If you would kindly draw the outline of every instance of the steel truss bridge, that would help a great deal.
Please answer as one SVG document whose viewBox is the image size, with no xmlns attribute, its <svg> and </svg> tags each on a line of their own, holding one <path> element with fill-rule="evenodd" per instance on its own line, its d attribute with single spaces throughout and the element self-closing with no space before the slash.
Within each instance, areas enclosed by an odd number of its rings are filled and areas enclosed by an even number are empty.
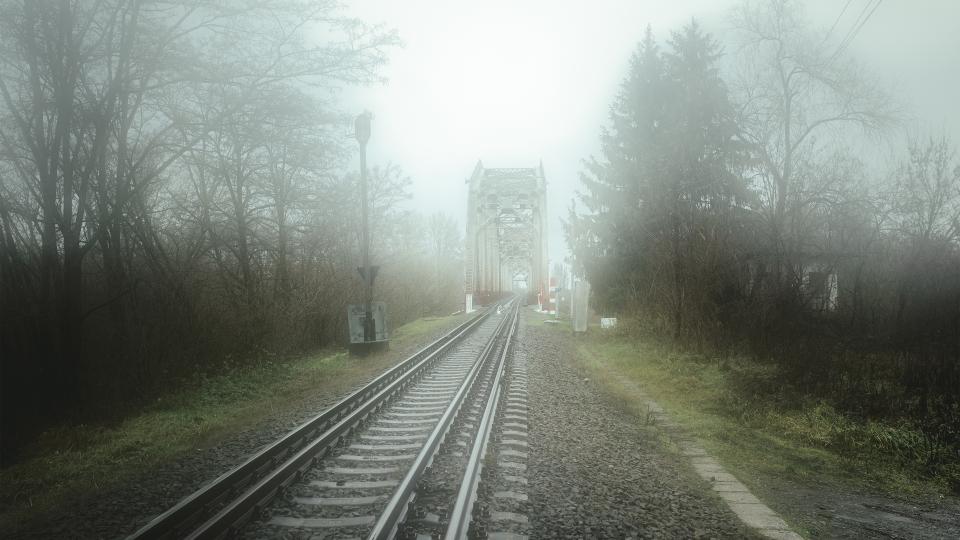
<svg viewBox="0 0 960 540">
<path fill-rule="evenodd" d="M 465 280 L 465 290 L 478 304 L 487 304 L 491 299 L 510 292 L 526 294 L 531 301 L 536 301 L 536 295 L 547 291 L 548 269 L 548 248 L 545 179 L 542 162 L 535 168 L 485 168 L 480 160 L 467 182 L 469 186 L 467 217 Z"/>
</svg>

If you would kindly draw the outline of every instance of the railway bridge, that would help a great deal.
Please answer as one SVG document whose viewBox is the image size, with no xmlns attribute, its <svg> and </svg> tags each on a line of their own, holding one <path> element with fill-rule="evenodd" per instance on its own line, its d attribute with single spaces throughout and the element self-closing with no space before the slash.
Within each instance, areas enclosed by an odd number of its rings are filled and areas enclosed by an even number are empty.
<svg viewBox="0 0 960 540">
<path fill-rule="evenodd" d="M 468 310 L 473 303 L 487 304 L 493 299 L 510 292 L 526 296 L 528 302 L 535 302 L 538 294 L 546 294 L 548 275 L 548 247 L 545 178 L 542 162 L 535 168 L 487 168 L 479 160 L 467 182 L 469 189 L 467 213 L 465 275 L 466 302 Z"/>
</svg>

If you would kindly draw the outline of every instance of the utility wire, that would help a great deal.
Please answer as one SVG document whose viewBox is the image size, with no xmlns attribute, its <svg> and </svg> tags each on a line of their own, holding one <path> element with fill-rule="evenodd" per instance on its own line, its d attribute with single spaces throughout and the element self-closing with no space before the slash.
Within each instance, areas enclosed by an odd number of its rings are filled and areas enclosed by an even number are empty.
<svg viewBox="0 0 960 540">
<path fill-rule="evenodd" d="M 833 33 L 841 19 L 851 4 L 853 0 L 847 0 L 840 13 L 826 34 L 823 41 L 825 43 Z"/>
<path fill-rule="evenodd" d="M 856 30 L 859 24 L 864 18 L 873 4 L 875 4 L 876 0 L 867 0 L 862 9 L 853 22 L 849 29 L 841 40 L 839 45 L 833 56 L 835 56 L 846 47 L 848 41 Z"/>
<path fill-rule="evenodd" d="M 839 57 L 849 46 L 882 3 L 884 0 L 878 0 L 874 3 L 870 0 L 864 7 L 854 24 L 841 42 L 836 51 L 828 60 L 828 64 Z"/>
</svg>

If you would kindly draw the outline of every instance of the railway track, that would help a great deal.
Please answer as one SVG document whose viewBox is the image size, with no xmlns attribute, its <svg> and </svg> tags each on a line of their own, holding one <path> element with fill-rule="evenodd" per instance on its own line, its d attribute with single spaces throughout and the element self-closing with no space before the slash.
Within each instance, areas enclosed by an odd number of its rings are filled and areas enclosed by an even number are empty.
<svg viewBox="0 0 960 540">
<path fill-rule="evenodd" d="M 468 533 L 487 532 L 490 523 L 488 481 L 480 479 L 501 464 L 483 469 L 489 451 L 503 446 L 495 422 L 508 419 L 504 411 L 519 413 L 519 402 L 507 402 L 515 387 L 506 390 L 507 368 L 518 317 L 518 301 L 487 311 L 460 326 L 374 380 L 350 396 L 248 459 L 245 463 L 192 494 L 133 534 L 131 538 L 309 537 L 318 534 L 326 537 L 407 538 L 422 534 L 464 539 Z"/>
</svg>

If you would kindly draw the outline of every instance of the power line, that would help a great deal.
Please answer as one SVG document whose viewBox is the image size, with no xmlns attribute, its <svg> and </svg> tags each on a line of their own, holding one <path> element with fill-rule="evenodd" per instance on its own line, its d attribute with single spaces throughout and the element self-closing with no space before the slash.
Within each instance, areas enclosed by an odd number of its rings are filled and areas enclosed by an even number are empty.
<svg viewBox="0 0 960 540">
<path fill-rule="evenodd" d="M 868 0 L 860 14 L 855 21 L 850 30 L 841 42 L 836 51 L 828 60 L 828 64 L 838 57 L 846 50 L 872 16 L 883 2 L 883 0 L 878 0 L 874 3 L 870 0 Z"/>
<path fill-rule="evenodd" d="M 861 11 L 857 16 L 849 29 L 842 39 L 837 50 L 833 55 L 838 55 L 840 51 L 846 47 L 848 41 L 855 31 L 862 20 L 875 2 L 875 0 L 867 0 Z"/>
<path fill-rule="evenodd" d="M 847 0 L 847 1 L 831 27 L 826 34 L 823 41 L 826 42 L 832 34 L 841 19 L 851 4 L 853 0 Z"/>
<path fill-rule="evenodd" d="M 848 40 L 845 46 L 849 46 L 852 41 L 854 40 L 868 20 L 872 17 L 874 13 L 879 7 L 882 4 L 883 0 L 877 0 L 877 2 L 871 10 L 857 28 Z"/>
</svg>

